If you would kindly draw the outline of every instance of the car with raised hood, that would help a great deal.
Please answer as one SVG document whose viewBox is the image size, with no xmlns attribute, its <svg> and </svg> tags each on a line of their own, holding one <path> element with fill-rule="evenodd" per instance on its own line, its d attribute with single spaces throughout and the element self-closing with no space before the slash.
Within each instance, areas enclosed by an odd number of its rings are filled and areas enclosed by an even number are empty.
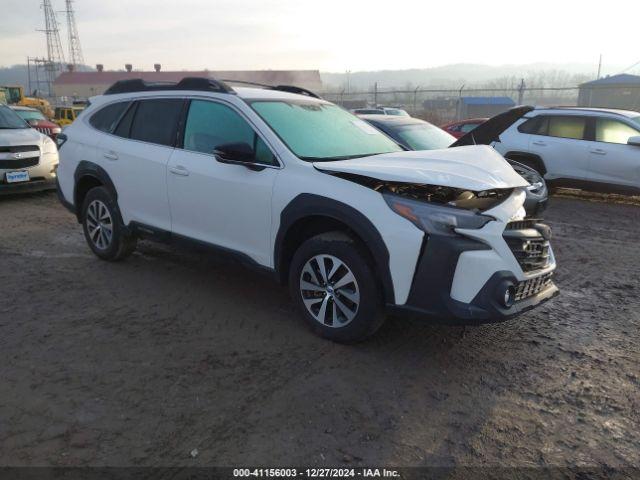
<svg viewBox="0 0 640 480">
<path fill-rule="evenodd" d="M 364 339 L 380 327 L 388 310 L 456 324 L 477 324 L 510 318 L 553 297 L 558 291 L 551 278 L 557 265 L 549 242 L 550 228 L 536 221 L 525 219 L 524 202 L 528 183 L 491 147 L 483 145 L 428 151 L 408 151 L 357 117 L 307 90 L 289 86 L 241 87 L 239 82 L 187 77 L 176 84 L 154 84 L 136 80 L 118 81 L 101 96 L 93 97 L 84 113 L 58 137 L 61 156 L 58 179 L 60 201 L 77 216 L 89 247 L 101 260 L 121 260 L 134 251 L 138 237 L 203 246 L 229 255 L 270 275 L 289 288 L 293 300 L 308 325 L 321 336 L 344 343 Z"/>
<path fill-rule="evenodd" d="M 61 127 L 57 124 L 48 120 L 40 110 L 34 108 L 21 106 L 11 106 L 10 108 L 14 111 L 31 126 L 40 132 L 48 136 L 55 141 L 56 137 L 61 131 Z"/>
<path fill-rule="evenodd" d="M 531 107 L 510 123 L 494 140 L 493 145 L 503 155 L 530 166 L 542 174 L 551 186 L 576 188 L 606 192 L 640 194 L 640 112 L 628 110 L 582 107 Z"/>
<path fill-rule="evenodd" d="M 0 105 L 0 194 L 14 193 L 24 191 L 35 191 L 55 188 L 55 181 L 58 162 L 58 153 L 56 145 L 52 139 L 34 129 L 7 105 Z"/>
<path fill-rule="evenodd" d="M 409 117 L 396 117 L 384 115 L 360 115 L 358 116 L 392 138 L 404 148 L 408 150 L 431 150 L 448 148 L 456 144 L 457 139 L 453 136 L 440 128 L 420 119 Z M 545 209 L 548 203 L 548 190 L 544 178 L 534 169 L 509 158 L 507 160 L 518 174 L 527 180 L 530 184 L 527 188 L 524 206 L 528 217 L 539 217 Z"/>
</svg>

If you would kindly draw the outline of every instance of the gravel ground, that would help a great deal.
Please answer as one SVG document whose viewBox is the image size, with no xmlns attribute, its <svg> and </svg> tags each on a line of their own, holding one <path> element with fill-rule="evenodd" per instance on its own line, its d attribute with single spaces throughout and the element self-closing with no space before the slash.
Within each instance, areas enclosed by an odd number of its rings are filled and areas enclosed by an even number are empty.
<svg viewBox="0 0 640 480">
<path fill-rule="evenodd" d="M 553 198 L 546 217 L 554 229 L 554 246 L 559 265 L 556 279 L 563 293 L 549 304 L 506 323 L 463 329 L 392 318 L 372 340 L 355 346 L 336 345 L 311 335 L 289 304 L 286 290 L 262 275 L 214 258 L 144 242 L 129 260 L 112 265 L 92 257 L 77 223 L 58 203 L 53 193 L 0 198 L 0 465 L 329 465 L 450 466 L 454 465 L 549 466 L 640 466 L 640 355 L 637 342 L 640 322 L 640 207 L 569 198 Z"/>
</svg>

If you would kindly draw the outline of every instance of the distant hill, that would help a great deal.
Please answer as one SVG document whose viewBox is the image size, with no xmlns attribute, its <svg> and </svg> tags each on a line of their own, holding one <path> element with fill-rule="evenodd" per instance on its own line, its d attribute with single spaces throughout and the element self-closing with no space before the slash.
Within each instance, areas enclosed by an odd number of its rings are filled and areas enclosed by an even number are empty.
<svg viewBox="0 0 640 480">
<path fill-rule="evenodd" d="M 467 87 L 486 87 L 498 81 L 518 83 L 523 77 L 529 86 L 548 87 L 574 86 L 579 83 L 597 78 L 597 65 L 587 64 L 567 64 L 533 63 L 535 64 L 493 66 L 478 64 L 458 64 L 422 69 L 367 71 L 352 72 L 348 75 L 344 73 L 321 73 L 323 83 L 330 88 L 344 88 L 349 81 L 351 91 L 369 89 L 377 82 L 380 89 L 412 87 L 420 86 L 424 88 L 460 88 L 463 84 Z M 615 68 L 611 68 L 601 74 L 617 72 Z"/>
</svg>

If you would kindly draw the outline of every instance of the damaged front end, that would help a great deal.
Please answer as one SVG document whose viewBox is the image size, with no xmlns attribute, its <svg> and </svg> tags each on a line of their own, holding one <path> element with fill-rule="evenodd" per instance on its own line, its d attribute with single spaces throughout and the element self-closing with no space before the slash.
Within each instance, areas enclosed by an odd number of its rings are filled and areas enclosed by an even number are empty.
<svg viewBox="0 0 640 480">
<path fill-rule="evenodd" d="M 493 189 L 476 192 L 469 190 L 438 185 L 421 184 L 384 181 L 352 174 L 331 173 L 336 176 L 360 184 L 380 193 L 390 208 L 396 213 L 410 221 L 423 231 L 434 234 L 454 235 L 457 228 L 466 229 L 480 229 L 495 217 L 481 214 L 497 206 L 512 195 L 514 189 L 510 188 Z"/>
</svg>

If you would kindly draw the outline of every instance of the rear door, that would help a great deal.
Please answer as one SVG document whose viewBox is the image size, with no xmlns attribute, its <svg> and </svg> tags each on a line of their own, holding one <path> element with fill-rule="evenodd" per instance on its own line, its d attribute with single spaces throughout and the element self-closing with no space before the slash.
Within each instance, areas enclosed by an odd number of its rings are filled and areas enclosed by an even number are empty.
<svg viewBox="0 0 640 480">
<path fill-rule="evenodd" d="M 166 170 L 169 159 L 174 148 L 178 123 L 184 104 L 184 100 L 175 98 L 153 98 L 139 100 L 131 104 L 113 131 L 113 135 L 104 135 L 99 145 L 99 155 L 118 192 L 118 203 L 126 224 L 132 221 L 145 225 L 168 231 L 171 226 L 166 180 Z"/>
<path fill-rule="evenodd" d="M 640 135 L 639 129 L 619 119 L 600 117 L 595 119 L 595 131 L 594 140 L 589 147 L 589 180 L 596 182 L 607 183 L 619 185 L 640 187 L 640 147 L 626 144 L 629 138 Z"/>
<path fill-rule="evenodd" d="M 589 150 L 590 143 L 588 139 L 588 118 L 584 116 L 562 115 L 541 115 L 536 129 L 529 136 L 529 151 L 539 156 L 543 161 L 547 171 L 546 178 L 550 179 L 561 178 L 586 180 L 588 176 Z"/>
</svg>

